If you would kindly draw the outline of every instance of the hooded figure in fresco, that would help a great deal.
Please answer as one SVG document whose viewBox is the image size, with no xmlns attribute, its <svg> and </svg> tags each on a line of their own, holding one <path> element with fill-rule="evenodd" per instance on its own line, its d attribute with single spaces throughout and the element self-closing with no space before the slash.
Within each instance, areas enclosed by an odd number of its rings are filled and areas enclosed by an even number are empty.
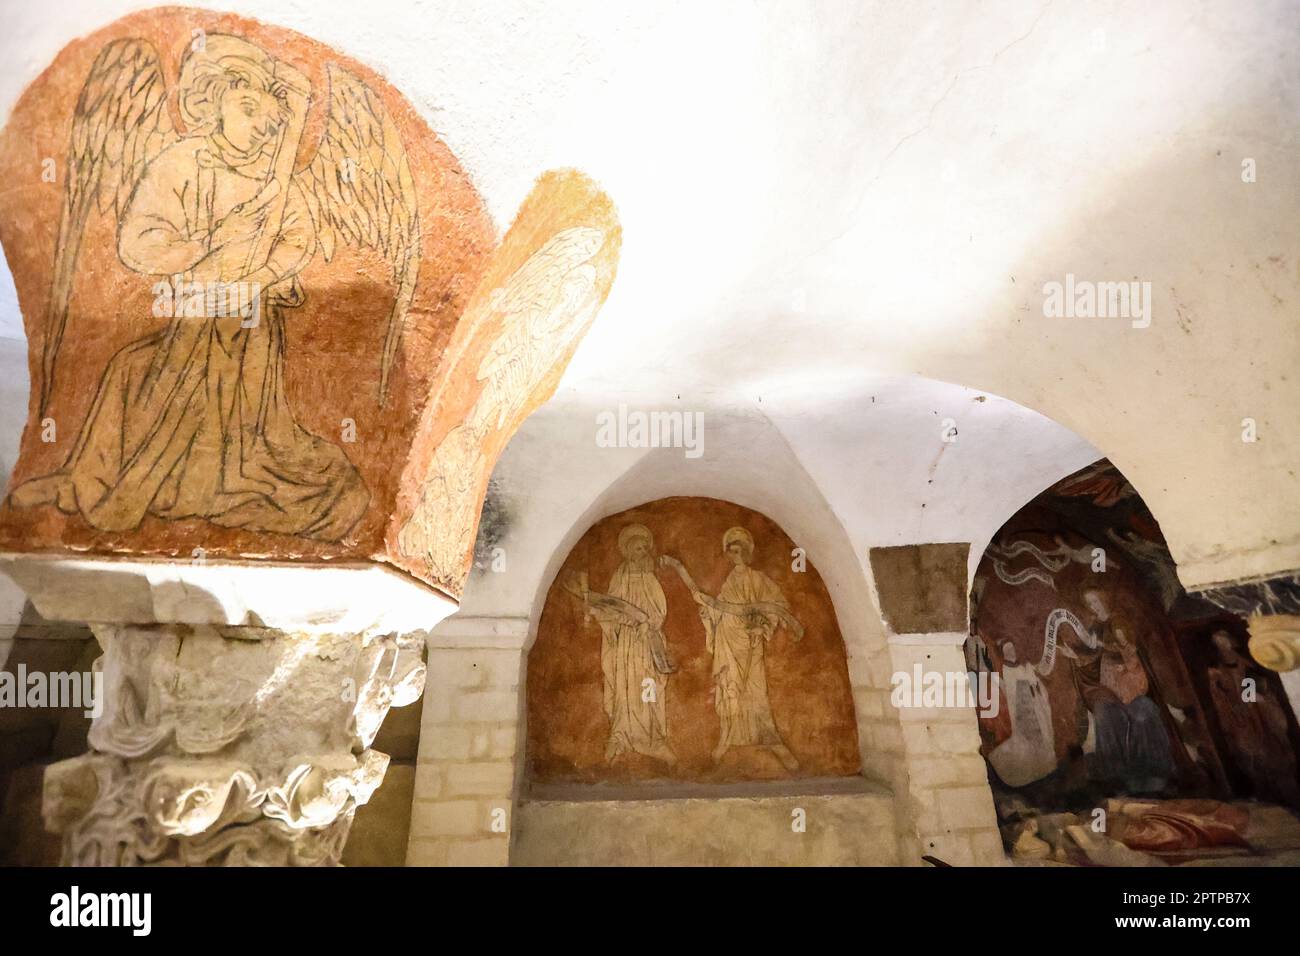
<svg viewBox="0 0 1300 956">
<path fill-rule="evenodd" d="M 11 496 L 17 507 L 52 504 L 103 531 L 132 531 L 149 514 L 166 519 L 203 518 L 221 525 L 334 541 L 344 537 L 368 507 L 369 494 L 342 448 L 300 427 L 289 407 L 284 378 L 285 322 L 306 297 L 296 277 L 315 252 L 317 232 L 304 188 L 292 167 L 305 120 L 309 86 L 300 73 L 241 38 L 214 34 L 187 55 L 180 74 L 178 103 L 189 134 L 176 138 L 168 120 L 155 55 L 142 41 L 119 41 L 105 49 L 88 79 L 74 121 L 68 206 L 60 237 L 53 298 L 63 311 L 49 334 L 56 350 L 75 272 L 79 230 L 89 209 L 80 193 L 98 184 L 113 156 L 87 149 L 83 140 L 111 126 L 120 112 L 153 117 L 154 131 L 133 132 L 119 166 L 136 165 L 137 182 L 119 211 L 117 257 L 132 271 L 161 280 L 153 287 L 169 322 L 120 350 L 108 364 L 72 452 L 61 472 L 20 485 Z M 46 392 L 53 378 L 53 352 L 47 349 Z M 147 90 L 149 101 L 136 103 L 137 89 Z"/>
<path fill-rule="evenodd" d="M 1036 666 L 1020 662 L 1017 648 L 1011 640 L 1002 642 L 1003 665 L 1000 674 L 1002 688 L 1005 692 L 1012 729 L 1009 737 L 988 752 L 988 760 L 1002 781 L 1013 787 L 1021 787 L 1045 777 L 1056 769 L 1057 761 L 1050 698 Z"/>
<path fill-rule="evenodd" d="M 1282 704 L 1270 693 L 1271 685 L 1267 674 L 1239 652 L 1232 637 L 1227 631 L 1219 630 L 1211 636 L 1220 660 L 1208 670 L 1210 694 L 1221 728 L 1229 744 L 1232 759 L 1249 779 L 1256 795 L 1261 798 L 1300 807 L 1300 784 L 1297 780 L 1297 763 L 1289 738 L 1289 723 Z M 1254 696 L 1246 695 L 1246 679 L 1254 681 Z"/>
<path fill-rule="evenodd" d="M 632 524 L 622 529 L 617 542 L 623 560 L 613 574 L 606 595 L 586 590 L 584 580 L 575 593 L 583 597 L 588 613 L 598 621 L 602 632 L 601 653 L 604 709 L 610 725 L 605 757 L 608 763 L 631 751 L 657 759 L 671 766 L 678 760 L 669 744 L 666 711 L 667 676 L 674 668 L 666 653 L 662 630 L 667 611 L 666 596 L 655 574 L 652 534 L 644 525 Z"/>
</svg>

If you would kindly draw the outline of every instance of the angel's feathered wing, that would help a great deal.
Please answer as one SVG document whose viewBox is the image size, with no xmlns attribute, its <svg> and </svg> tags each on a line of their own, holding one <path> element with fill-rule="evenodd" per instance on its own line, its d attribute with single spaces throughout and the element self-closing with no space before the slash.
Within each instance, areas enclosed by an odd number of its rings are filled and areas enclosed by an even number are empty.
<svg viewBox="0 0 1300 956">
<path fill-rule="evenodd" d="M 78 256 L 86 223 L 92 208 L 104 213 L 111 208 L 117 221 L 149 162 L 177 139 L 166 103 L 167 89 L 156 49 L 144 39 L 121 38 L 107 44 L 96 59 L 84 83 L 74 111 L 67 158 L 65 198 L 59 229 L 43 353 L 40 408 L 43 415 L 52 396 L 57 355 L 65 331 Z"/>
<path fill-rule="evenodd" d="M 377 95 L 357 77 L 338 66 L 329 65 L 329 111 L 321 141 L 312 162 L 295 177 L 305 192 L 325 259 L 332 259 L 338 238 L 352 247 L 374 249 L 385 258 L 397 290 L 387 327 L 381 362 L 379 401 L 383 404 L 393 363 L 416 285 L 419 265 L 420 229 L 415 186 L 404 145 L 393 121 Z"/>
</svg>

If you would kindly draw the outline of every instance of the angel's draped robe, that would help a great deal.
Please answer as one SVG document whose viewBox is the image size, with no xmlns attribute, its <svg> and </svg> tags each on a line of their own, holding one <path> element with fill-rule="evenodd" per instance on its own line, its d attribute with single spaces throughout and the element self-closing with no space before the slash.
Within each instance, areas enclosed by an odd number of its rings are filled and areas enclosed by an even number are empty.
<svg viewBox="0 0 1300 956">
<path fill-rule="evenodd" d="M 769 704 L 765 660 L 766 642 L 772 638 L 777 622 L 756 614 L 746 617 L 702 605 L 706 632 L 706 648 L 712 656 L 715 708 L 721 723 L 720 752 L 731 746 L 770 746 L 785 751 L 785 745 L 775 725 Z M 777 585 L 759 570 L 739 564 L 730 572 L 718 596 L 722 602 L 741 605 L 772 603 L 788 608 L 788 603 Z"/>
<path fill-rule="evenodd" d="M 315 230 L 299 186 L 290 183 L 280 227 L 265 264 L 276 278 L 263 289 L 254 315 L 173 317 L 165 327 L 127 345 L 110 360 L 71 456 L 62 472 L 27 483 L 13 493 L 16 505 L 53 503 L 104 531 L 134 530 L 148 513 L 166 519 L 205 518 L 217 524 L 333 541 L 344 537 L 368 507 L 369 496 L 357 471 L 339 447 L 299 427 L 287 403 L 284 384 L 285 310 L 304 301 L 296 277 L 315 249 Z M 207 238 L 230 209 L 255 197 L 267 182 L 268 156 L 242 157 L 217 136 L 185 138 L 160 154 L 146 170 L 121 218 L 118 255 L 135 272 L 187 281 L 236 283 L 247 278 L 249 242 L 234 243 L 209 255 Z"/>
<path fill-rule="evenodd" d="M 632 751 L 672 763 L 676 758 L 668 743 L 665 700 L 666 682 L 655 667 L 650 628 L 661 628 L 667 612 L 666 596 L 653 571 L 637 568 L 632 561 L 624 561 L 613 574 L 607 593 L 641 609 L 649 619 L 647 623 L 602 619 L 601 665 L 604 681 L 603 703 L 610 725 L 605 760 L 612 760 L 624 752 Z M 646 693 L 648 680 L 653 681 L 652 694 Z"/>
</svg>

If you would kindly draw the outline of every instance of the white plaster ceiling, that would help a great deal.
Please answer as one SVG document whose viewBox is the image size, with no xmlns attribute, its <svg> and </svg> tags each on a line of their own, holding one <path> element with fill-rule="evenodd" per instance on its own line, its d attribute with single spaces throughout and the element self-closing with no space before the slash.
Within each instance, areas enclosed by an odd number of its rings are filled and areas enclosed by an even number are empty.
<svg viewBox="0 0 1300 956">
<path fill-rule="evenodd" d="M 1003 521 L 1054 481 L 1099 457 L 1096 450 L 1048 419 L 1003 399 L 920 378 L 888 376 L 852 383 L 827 381 L 817 390 L 785 396 L 777 388 L 756 407 L 704 412 L 702 454 L 696 458 L 677 448 L 643 449 L 598 448 L 596 417 L 608 408 L 607 400 L 575 390 L 564 393 L 526 420 L 493 473 L 498 512 L 502 513 L 504 568 L 478 567 L 467 586 L 462 612 L 469 615 L 514 615 L 535 620 L 555 573 L 581 535 L 601 518 L 658 498 L 687 494 L 730 500 L 768 515 L 787 532 L 825 579 L 844 627 L 860 629 L 878 626 L 879 615 L 871 613 L 869 548 L 925 541 L 971 542 L 969 573 L 973 575 L 984 548 Z M 827 414 L 827 395 L 853 399 L 854 412 Z M 962 421 L 954 442 L 943 441 L 945 418 Z M 686 403 L 671 401 L 661 407 L 680 410 Z M 990 461 L 996 449 L 1004 463 Z"/>
<path fill-rule="evenodd" d="M 1162 523 L 1186 582 L 1199 583 L 1300 565 L 1300 522 L 1296 294 L 1300 289 L 1300 62 L 1300 4 L 1280 2 L 1166 0 L 1122 2 L 653 2 L 636 5 L 580 0 L 472 3 L 225 0 L 213 5 L 302 31 L 382 71 L 458 154 L 502 229 L 542 169 L 569 164 L 593 174 L 617 201 L 626 236 L 615 290 L 565 377 L 557 408 L 624 401 L 746 413 L 762 409 L 859 544 L 989 533 L 1030 483 L 1050 481 L 1104 452 L 1132 478 Z M 144 5 L 120 0 L 72 0 L 58 5 L 5 3 L 0 114 L 69 39 Z M 1150 280 L 1155 293 L 1152 327 L 1135 330 L 1122 320 L 1044 319 L 1041 285 L 1070 273 L 1097 281 Z M 918 486 L 938 459 L 930 406 L 952 402 L 966 440 L 945 453 L 936 486 Z M 1248 447 L 1238 440 L 1242 417 L 1255 417 L 1265 440 Z M 980 403 L 953 382 L 1014 400 Z M 1256 160 L 1258 183 L 1240 182 L 1243 158 Z"/>
</svg>

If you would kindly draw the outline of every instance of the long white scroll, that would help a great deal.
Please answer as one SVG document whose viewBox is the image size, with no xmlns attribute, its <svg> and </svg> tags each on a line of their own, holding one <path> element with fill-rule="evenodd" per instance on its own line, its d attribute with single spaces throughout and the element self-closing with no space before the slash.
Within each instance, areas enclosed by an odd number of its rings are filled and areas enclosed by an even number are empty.
<svg viewBox="0 0 1300 956">
<path fill-rule="evenodd" d="M 1044 652 L 1036 668 L 1041 675 L 1050 674 L 1054 666 L 1057 646 L 1057 633 L 1062 624 L 1068 624 L 1073 628 L 1085 645 L 1091 649 L 1097 647 L 1097 640 L 1071 611 L 1062 607 L 1050 612 L 1046 620 Z"/>
</svg>

